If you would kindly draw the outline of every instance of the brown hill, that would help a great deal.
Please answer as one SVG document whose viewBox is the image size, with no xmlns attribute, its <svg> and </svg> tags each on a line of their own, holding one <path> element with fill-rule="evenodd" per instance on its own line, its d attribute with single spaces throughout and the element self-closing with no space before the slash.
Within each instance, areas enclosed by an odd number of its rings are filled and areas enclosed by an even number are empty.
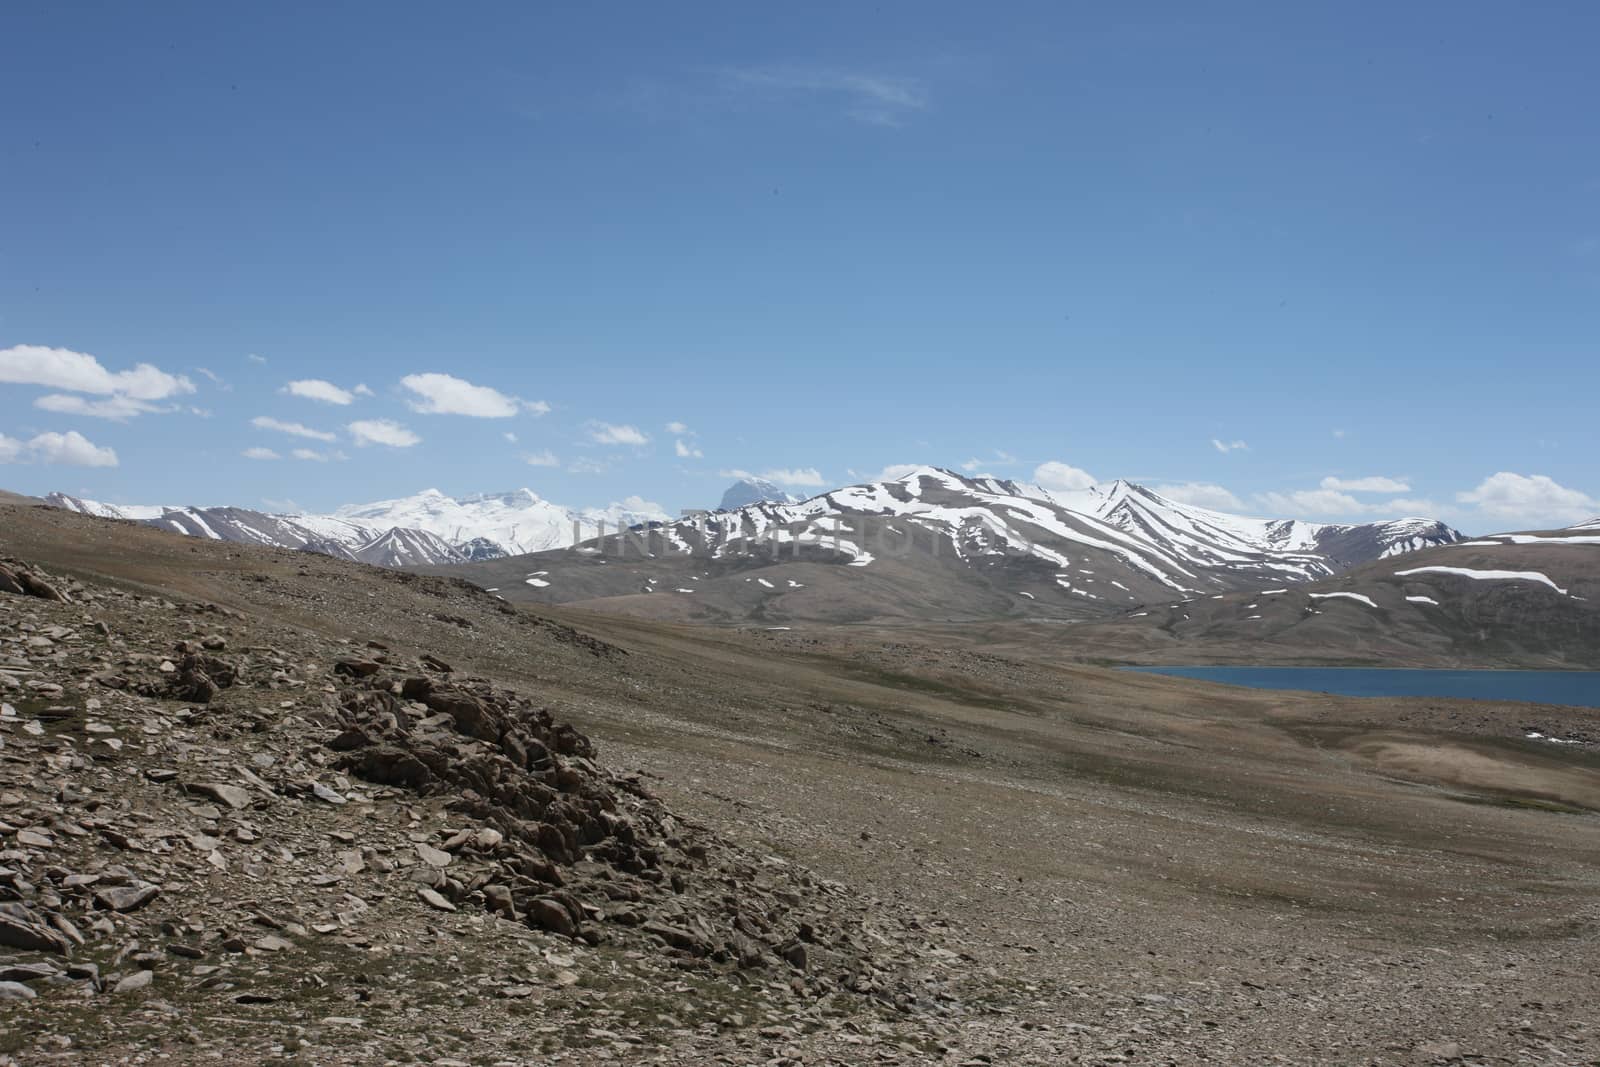
<svg viewBox="0 0 1600 1067">
<path fill-rule="evenodd" d="M 1401 666 L 1600 668 L 1600 538 L 1563 530 L 1536 534 L 1499 535 L 1373 562 L 1334 578 L 1305 585 L 1164 602 L 1141 607 L 1119 618 L 1048 630 L 1013 628 L 1007 641 L 1042 648 L 1053 644 L 1069 654 L 1141 663 L 1284 663 Z"/>
</svg>

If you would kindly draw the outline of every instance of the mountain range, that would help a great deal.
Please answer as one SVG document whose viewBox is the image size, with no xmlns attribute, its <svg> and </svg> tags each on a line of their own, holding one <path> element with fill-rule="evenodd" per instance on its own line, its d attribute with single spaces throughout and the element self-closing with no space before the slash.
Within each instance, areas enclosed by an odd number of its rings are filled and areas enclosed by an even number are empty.
<svg viewBox="0 0 1600 1067">
<path fill-rule="evenodd" d="M 544 550 L 573 543 L 577 531 L 595 531 L 601 523 L 612 529 L 667 520 L 667 516 L 648 502 L 635 498 L 603 508 L 572 509 L 547 501 L 528 489 L 454 499 L 433 488 L 409 497 L 341 507 L 329 515 L 299 513 L 275 514 L 240 507 L 148 506 L 113 505 L 53 492 L 46 502 L 65 509 L 101 517 L 131 520 L 191 536 L 315 552 L 381 566 L 449 565 Z"/>
<path fill-rule="evenodd" d="M 972 478 L 925 466 L 893 480 L 849 486 L 799 501 L 769 481 L 746 477 L 727 489 L 720 511 L 673 520 L 639 497 L 601 509 L 571 509 L 546 501 L 529 489 L 454 499 L 433 488 L 409 497 L 341 507 L 330 514 L 276 514 L 238 507 L 116 506 L 57 493 L 48 502 L 80 513 L 137 521 L 192 536 L 311 551 L 382 566 L 451 566 L 535 555 L 559 567 L 595 568 L 608 562 L 597 532 L 633 529 L 639 546 L 655 542 L 663 563 L 747 570 L 752 550 L 785 544 L 791 560 L 844 562 L 865 569 L 881 558 L 913 562 L 930 573 L 948 565 L 985 575 L 998 590 L 1008 581 L 1043 583 L 1041 590 L 1016 589 L 1016 596 L 1038 600 L 1042 592 L 1105 605 L 1193 591 L 1237 588 L 1261 581 L 1306 581 L 1328 576 L 1370 559 L 1461 539 L 1459 534 L 1433 519 L 1406 519 L 1358 525 L 1317 524 L 1297 520 L 1249 519 L 1182 504 L 1125 480 L 1066 494 L 995 478 Z M 658 583 L 613 567 L 599 584 L 579 582 L 583 597 L 625 595 Z M 530 586 L 524 577 L 522 588 L 542 590 L 539 599 L 573 599 L 562 582 Z"/>
<path fill-rule="evenodd" d="M 1435 519 L 1413 518 L 1355 525 L 1238 517 L 1174 501 L 1138 484 L 1120 481 L 1069 493 L 988 477 L 969 478 L 941 468 L 921 467 L 896 479 L 835 489 L 798 503 L 757 502 L 741 507 L 644 527 L 627 536 L 588 540 L 574 550 L 554 551 L 469 564 L 458 573 L 511 599 L 547 602 L 602 602 L 608 608 L 659 617 L 706 621 L 864 621 L 886 619 L 950 620 L 1025 615 L 1070 619 L 1106 616 L 1136 604 L 1326 578 L 1366 562 L 1463 539 L 1459 533 Z"/>
<path fill-rule="evenodd" d="M 1434 519 L 1403 519 L 1355 525 L 1241 518 L 1170 500 L 1145 487 L 1122 481 L 1069 493 L 923 467 L 895 480 L 838 489 L 797 504 L 759 503 L 586 542 L 578 548 L 468 564 L 450 570 L 511 600 L 561 603 L 661 620 L 818 631 L 828 624 L 883 624 L 903 639 L 968 644 L 1025 658 L 1066 656 L 1107 662 L 1550 667 L 1600 667 L 1600 520 L 1561 530 L 1486 535 L 1469 539 Z"/>
<path fill-rule="evenodd" d="M 779 629 L 810 624 L 985 624 L 945 630 L 947 638 L 1032 654 L 1041 646 L 1114 662 L 1355 663 L 1562 665 L 1594 663 L 1600 636 L 1600 518 L 1559 531 L 1497 534 L 1469 540 L 1439 520 L 1412 517 L 1356 525 L 1239 517 L 1172 500 L 1138 483 L 1118 481 L 1069 492 L 924 466 L 893 479 L 838 488 L 798 502 L 771 482 L 742 478 L 723 498 L 751 503 L 672 519 L 637 498 L 602 509 L 568 509 L 528 490 L 452 498 L 434 489 L 394 500 L 344 506 L 328 514 L 275 514 L 235 507 L 128 507 L 53 494 L 49 504 L 198 537 L 315 552 L 387 567 L 413 568 L 467 579 L 507 600 L 579 606 L 654 619 Z"/>
</svg>

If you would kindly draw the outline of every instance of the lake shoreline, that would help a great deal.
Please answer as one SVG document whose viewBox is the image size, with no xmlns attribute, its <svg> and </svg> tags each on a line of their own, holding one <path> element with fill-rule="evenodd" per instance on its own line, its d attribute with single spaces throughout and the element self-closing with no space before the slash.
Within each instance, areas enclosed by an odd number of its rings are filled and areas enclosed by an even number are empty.
<svg viewBox="0 0 1600 1067">
<path fill-rule="evenodd" d="M 1600 710 L 1600 671 L 1475 668 L 1435 668 L 1273 665 L 1269 666 L 1199 665 L 1191 666 L 1122 666 L 1118 670 L 1271 691 L 1324 693 L 1357 698 L 1409 698 L 1502 701 Z"/>
</svg>

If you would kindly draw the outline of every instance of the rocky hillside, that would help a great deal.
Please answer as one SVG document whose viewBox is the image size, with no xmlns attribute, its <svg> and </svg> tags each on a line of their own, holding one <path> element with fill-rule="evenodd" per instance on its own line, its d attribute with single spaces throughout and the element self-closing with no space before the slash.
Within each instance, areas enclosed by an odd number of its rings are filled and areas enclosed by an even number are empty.
<svg viewBox="0 0 1600 1067">
<path fill-rule="evenodd" d="M 63 578 L 16 559 L 3 559 L 0 568 L 0 994 L 7 1017 L 2 1046 L 27 1061 L 139 1037 L 201 1059 L 208 1049 L 254 1058 L 270 1056 L 284 1040 L 317 1063 L 368 1055 L 483 1061 L 486 1050 L 472 1035 L 491 1015 L 524 1015 L 534 1051 L 620 1044 L 664 1027 L 680 1030 L 735 1015 L 752 1027 L 810 1004 L 878 1004 L 890 1012 L 929 1012 L 939 1006 L 937 986 L 918 958 L 932 946 L 847 889 L 769 856 L 750 854 L 662 805 L 641 777 L 609 768 L 588 737 L 555 719 L 535 698 L 465 674 L 425 648 L 311 638 L 294 627 L 266 627 L 226 607 Z M 573 949 L 604 951 L 613 984 L 680 990 L 653 1009 L 595 1014 L 573 987 L 594 980 Z M 614 646 L 526 619 L 525 644 L 604 662 L 627 655 Z M 433 579 L 411 580 L 427 598 L 494 606 L 485 597 Z M 453 613 L 439 628 L 473 625 Z"/>
<path fill-rule="evenodd" d="M 1495 535 L 1380 560 L 1320 582 L 1165 601 L 1126 612 L 1120 618 L 1075 626 L 1068 635 L 1049 638 L 1080 654 L 1155 663 L 1255 663 L 1280 662 L 1434 666 L 1600 668 L 1600 531 L 1577 527 L 1567 530 Z"/>
</svg>

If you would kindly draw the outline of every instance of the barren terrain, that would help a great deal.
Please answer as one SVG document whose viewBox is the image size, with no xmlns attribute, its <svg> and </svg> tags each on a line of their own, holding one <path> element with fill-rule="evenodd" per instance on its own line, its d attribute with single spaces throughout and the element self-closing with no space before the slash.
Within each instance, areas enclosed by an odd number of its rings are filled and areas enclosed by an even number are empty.
<svg viewBox="0 0 1600 1067">
<path fill-rule="evenodd" d="M 553 607 L 510 606 L 462 582 L 385 571 L 301 553 L 186 539 L 135 525 L 0 502 L 0 552 L 72 600 L 0 594 L 0 742 L 0 900 L 67 921 L 83 941 L 51 949 L 0 946 L 0 969 L 31 994 L 0 1002 L 6 1053 L 17 1063 L 217 1060 L 353 1063 L 1599 1063 L 1600 761 L 1592 715 L 1571 709 L 1425 700 L 1366 701 L 1238 690 L 1064 663 L 1021 640 L 998 656 L 953 632 L 718 629 Z M 541 840 L 511 802 L 537 781 L 573 800 L 577 847 Z M 440 762 L 424 789 L 362 753 L 394 751 Z M 190 687 L 212 656 L 239 675 L 201 703 Z M 1584 742 L 1556 745 L 1525 739 L 1528 724 Z M 555 726 L 566 721 L 594 742 L 593 760 Z M 200 790 L 210 783 L 241 788 L 241 808 Z M 567 894 L 572 930 L 545 904 Z"/>
</svg>

